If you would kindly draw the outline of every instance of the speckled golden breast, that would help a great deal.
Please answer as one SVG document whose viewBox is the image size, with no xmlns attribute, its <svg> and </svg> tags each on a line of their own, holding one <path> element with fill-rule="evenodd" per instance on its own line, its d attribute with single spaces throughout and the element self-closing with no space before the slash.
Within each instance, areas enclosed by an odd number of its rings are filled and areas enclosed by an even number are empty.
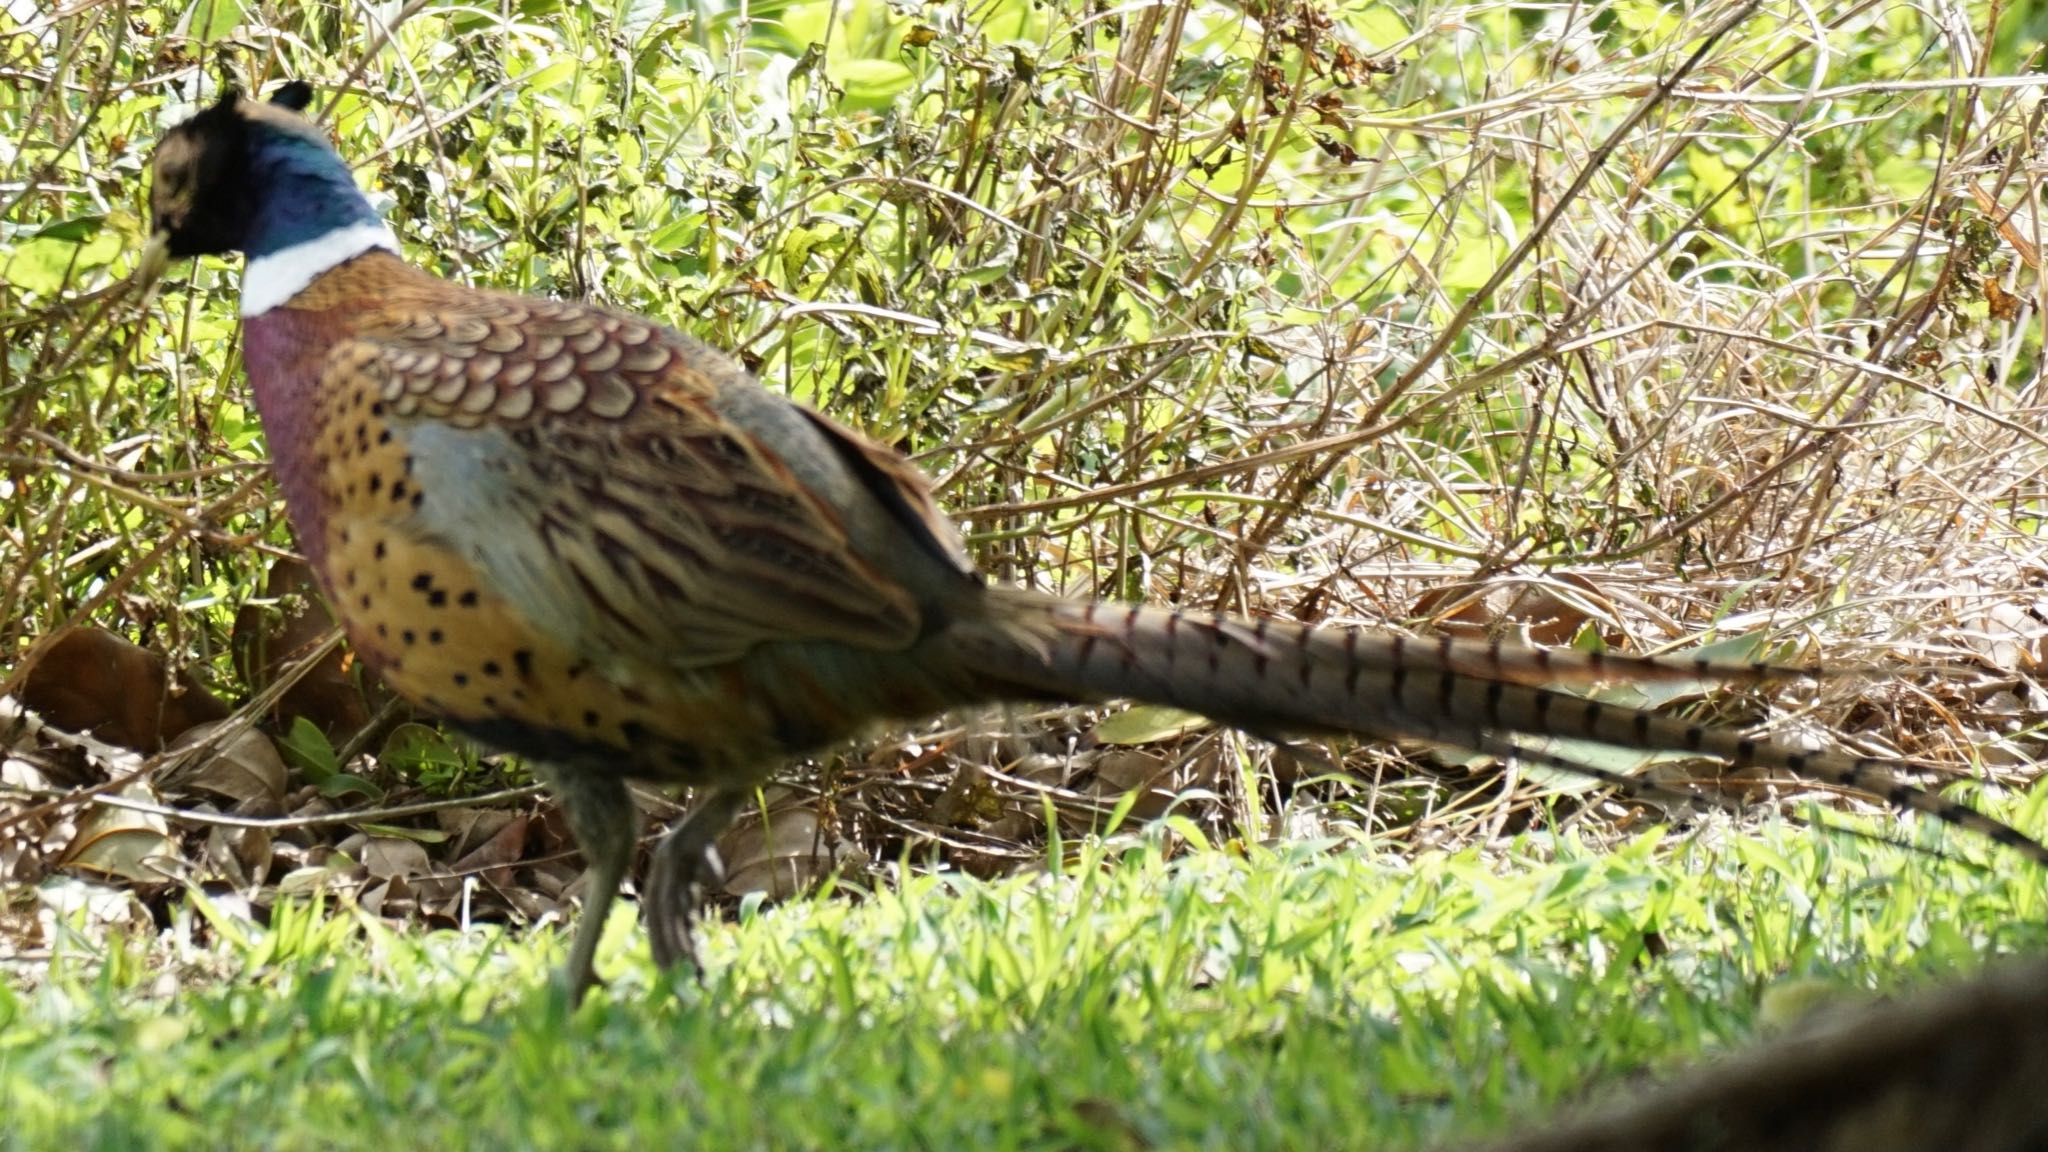
<svg viewBox="0 0 2048 1152">
<path fill-rule="evenodd" d="M 327 273 L 285 307 L 247 321 L 250 370 L 301 545 L 312 560 L 359 654 L 402 695 L 497 743 L 537 755 L 612 758 L 622 773 L 689 780 L 741 758 L 768 760 L 782 751 L 775 707 L 753 704 L 731 659 L 681 667 L 653 662 L 620 645 L 574 643 L 592 606 L 607 603 L 603 586 L 579 585 L 577 557 L 562 555 L 553 522 L 604 516 L 591 502 L 587 475 L 603 472 L 602 459 L 535 467 L 548 453 L 546 415 L 571 412 L 600 421 L 619 421 L 647 400 L 631 375 L 675 370 L 674 353 L 643 323 L 549 302 L 527 301 L 481 316 L 447 310 L 447 285 L 431 281 L 428 295 L 405 266 L 377 252 Z M 559 618 L 540 620 L 505 589 L 520 587 L 528 569 L 562 581 Z M 698 740 L 713 731 L 719 736 L 709 764 Z M 613 628 L 639 628 L 632 619 L 614 619 Z"/>
</svg>

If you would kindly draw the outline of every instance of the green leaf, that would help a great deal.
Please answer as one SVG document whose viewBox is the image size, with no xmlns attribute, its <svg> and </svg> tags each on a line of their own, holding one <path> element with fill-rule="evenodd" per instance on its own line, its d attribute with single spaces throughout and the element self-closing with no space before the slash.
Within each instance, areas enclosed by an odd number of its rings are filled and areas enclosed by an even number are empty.
<svg viewBox="0 0 2048 1152">
<path fill-rule="evenodd" d="M 887 108 L 897 96 L 909 88 L 914 78 L 908 67 L 896 61 L 869 59 L 842 60 L 828 66 L 829 73 L 845 92 L 842 108 L 873 111 Z"/>
<path fill-rule="evenodd" d="M 1648 41 L 1660 41 L 1673 36 L 1681 25 L 1679 17 L 1670 11 L 1668 5 L 1651 0 L 1622 0 L 1614 9 L 1618 20 L 1622 25 Z"/>
<path fill-rule="evenodd" d="M 5 280 L 21 290 L 47 296 L 58 292 L 82 270 L 106 266 L 120 254 L 123 247 L 120 237 L 110 231 L 101 231 L 87 240 L 39 235 L 19 245 L 0 268 Z"/>
<path fill-rule="evenodd" d="M 98 234 L 104 226 L 107 218 L 105 214 L 96 214 L 59 221 L 43 226 L 34 233 L 35 238 L 78 242 L 86 240 Z"/>
<path fill-rule="evenodd" d="M 450 833 L 437 829 L 413 827 L 404 827 L 371 822 L 366 822 L 354 826 L 365 832 L 374 835 L 403 839 L 425 844 L 438 844 L 451 839 Z"/>
<path fill-rule="evenodd" d="M 340 774 L 341 768 L 336 752 L 321 729 L 304 716 L 298 716 L 280 742 L 281 748 L 287 759 L 299 767 L 309 781 L 324 788 L 327 781 Z"/>
<path fill-rule="evenodd" d="M 790 229 L 782 238 L 781 257 L 785 282 L 794 288 L 798 283 L 805 264 L 812 252 L 836 239 L 839 235 L 839 227 L 829 222 L 817 225 L 805 224 Z"/>
<path fill-rule="evenodd" d="M 463 756 L 449 744 L 441 732 L 430 726 L 418 723 L 405 723 L 394 728 L 383 744 L 379 759 L 387 766 L 411 773 L 420 774 L 438 770 L 446 772 L 461 768 L 465 762 Z"/>
<path fill-rule="evenodd" d="M 196 0 L 191 8 L 187 10 L 181 22 L 186 35 L 204 42 L 213 42 L 229 37 L 242 22 L 243 6 L 240 0 Z"/>
<path fill-rule="evenodd" d="M 1757 630 L 1725 636 L 1707 644 L 1672 654 L 1675 658 L 1712 661 L 1718 663 L 1749 663 L 1780 658 L 1772 653 L 1768 632 Z"/>
<path fill-rule="evenodd" d="M 1367 44 L 1376 48 L 1397 43 L 1407 38 L 1411 31 L 1407 22 L 1394 10 L 1384 7 L 1375 7 L 1364 12 L 1352 13 L 1349 17 L 1352 28 Z"/>
<path fill-rule="evenodd" d="M 1098 743 L 1116 745 L 1138 745 L 1171 739 L 1208 725 L 1210 721 L 1206 717 L 1179 709 L 1156 705 L 1138 705 L 1106 718 L 1095 726 L 1091 734 Z"/>
<path fill-rule="evenodd" d="M 1877 165 L 1874 176 L 1888 190 L 1902 199 L 1911 200 L 1919 198 L 1934 181 L 1934 170 L 1924 159 L 1909 155 L 1894 155 L 1886 158 Z"/>
<path fill-rule="evenodd" d="M 533 91 L 542 91 L 562 85 L 574 79 L 578 71 L 580 62 L 572 56 L 557 60 L 542 68 L 527 81 L 527 89 Z"/>
<path fill-rule="evenodd" d="M 1609 685 L 1588 694 L 1591 699 L 1645 709 L 1657 709 L 1678 700 L 1702 695 L 1704 688 L 1715 682 L 1710 678 Z M 1722 638 L 1706 645 L 1670 653 L 1672 660 L 1702 660 L 1718 663 L 1747 664 L 1772 659 L 1768 633 L 1761 631 L 1752 631 Z"/>
<path fill-rule="evenodd" d="M 334 798 L 353 794 L 360 795 L 373 802 L 381 800 L 384 795 L 383 790 L 370 781 L 351 774 L 338 773 L 319 783 L 318 789 L 323 797 Z"/>
<path fill-rule="evenodd" d="M 667 11 L 667 0 L 626 0 L 620 11 L 619 26 L 629 39 L 638 39 L 658 22 L 665 18 Z"/>
<path fill-rule="evenodd" d="M 1499 258 L 1494 241 L 1490 236 L 1459 237 L 1440 279 L 1445 288 L 1463 292 L 1473 291 L 1483 286 L 1495 271 Z"/>
<path fill-rule="evenodd" d="M 963 271 L 952 278 L 954 283 L 979 287 L 984 286 L 1013 275 L 1018 267 L 1014 257 L 992 262 Z"/>
<path fill-rule="evenodd" d="M 1101 835 L 1105 837 L 1113 835 L 1121 826 L 1137 802 L 1143 794 L 1144 790 L 1139 788 L 1132 788 L 1123 793 L 1102 827 Z"/>
<path fill-rule="evenodd" d="M 1195 821 L 1184 815 L 1177 813 L 1171 813 L 1163 818 L 1163 824 L 1183 839 L 1197 852 L 1205 852 L 1210 850 L 1211 842 L 1201 826 Z"/>
<path fill-rule="evenodd" d="M 1585 766 L 1621 776 L 1634 776 L 1651 764 L 1663 760 L 1678 758 L 1666 753 L 1650 753 L 1584 741 L 1556 738 L 1520 740 L 1531 751 L 1548 753 Z M 1520 767 L 1525 776 L 1542 786 L 1561 793 L 1576 794 L 1607 786 L 1604 781 L 1563 768 L 1523 759 Z"/>
<path fill-rule="evenodd" d="M 670 253 L 685 248 L 703 229 L 702 217 L 694 213 L 690 213 L 659 229 L 647 238 L 648 247 L 657 252 Z"/>
<path fill-rule="evenodd" d="M 1702 200 L 1721 191 L 1735 182 L 1737 171 L 1720 157 L 1697 146 L 1686 152 L 1685 161 L 1686 167 L 1697 183 L 1694 195 L 1696 200 Z"/>
</svg>

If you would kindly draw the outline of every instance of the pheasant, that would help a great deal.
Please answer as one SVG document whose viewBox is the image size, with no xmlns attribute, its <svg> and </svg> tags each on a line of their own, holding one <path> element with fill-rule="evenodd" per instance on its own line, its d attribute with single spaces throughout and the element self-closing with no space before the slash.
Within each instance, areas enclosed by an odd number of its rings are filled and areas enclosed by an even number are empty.
<svg viewBox="0 0 2048 1152">
<path fill-rule="evenodd" d="M 711 843 L 744 798 L 779 764 L 887 718 L 909 719 L 979 702 L 1131 698 L 1177 706 L 1250 731 L 1418 738 L 1577 766 L 1524 748 L 1527 738 L 1556 734 L 1637 749 L 1688 751 L 1852 787 L 1983 834 L 2048 863 L 2048 850 L 2004 824 L 1896 781 L 1884 762 L 1788 749 L 1732 730 L 1580 699 L 1545 686 L 1606 679 L 1752 681 L 1801 674 L 1794 668 L 1560 652 L 1071 600 L 984 584 L 922 477 L 902 456 L 761 387 L 728 357 L 652 321 L 576 303 L 470 289 L 410 267 L 322 132 L 301 115 L 312 89 L 293 81 L 265 103 L 230 94 L 167 132 L 154 154 L 148 278 L 169 258 L 242 252 L 243 358 L 296 538 L 357 652 L 399 694 L 487 744 L 522 755 L 562 801 L 588 866 L 585 903 L 564 973 L 574 998 L 594 983 L 594 949 L 639 835 L 627 779 L 690 785 L 702 798 L 658 846 L 642 909 L 661 965 L 688 958 L 697 892 L 718 870 Z"/>
</svg>

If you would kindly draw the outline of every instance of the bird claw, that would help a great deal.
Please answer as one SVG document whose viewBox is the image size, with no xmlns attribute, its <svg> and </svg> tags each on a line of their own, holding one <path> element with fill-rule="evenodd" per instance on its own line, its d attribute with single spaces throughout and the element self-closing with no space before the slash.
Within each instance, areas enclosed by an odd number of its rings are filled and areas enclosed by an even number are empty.
<svg viewBox="0 0 2048 1152">
<path fill-rule="evenodd" d="M 725 869 L 713 842 L 726 827 L 752 790 L 712 788 L 677 826 L 662 839 L 652 863 L 643 908 L 655 961 L 665 971 L 687 962 L 702 981 L 702 966 L 698 962 L 694 941 L 694 930 L 702 903 L 725 882 Z"/>
<path fill-rule="evenodd" d="M 686 963 L 702 980 L 702 967 L 696 954 L 694 932 L 703 903 L 724 881 L 726 870 L 714 846 L 708 842 L 697 845 L 687 822 L 667 835 L 657 850 L 649 880 L 646 915 L 653 953 L 658 966 L 665 971 Z"/>
</svg>

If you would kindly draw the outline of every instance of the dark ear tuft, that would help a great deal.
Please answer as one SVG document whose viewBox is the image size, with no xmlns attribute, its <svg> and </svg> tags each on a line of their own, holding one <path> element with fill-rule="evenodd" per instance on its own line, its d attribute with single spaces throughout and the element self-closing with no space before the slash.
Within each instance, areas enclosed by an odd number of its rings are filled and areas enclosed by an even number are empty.
<svg viewBox="0 0 2048 1152">
<path fill-rule="evenodd" d="M 216 105 L 216 109 L 231 109 L 237 104 L 241 97 L 239 91 L 231 86 L 224 89 Z"/>
<path fill-rule="evenodd" d="M 295 112 L 303 111 L 310 103 L 314 94 L 311 84 L 302 80 L 293 80 L 284 85 L 270 96 L 269 103 L 286 108 Z"/>
</svg>

